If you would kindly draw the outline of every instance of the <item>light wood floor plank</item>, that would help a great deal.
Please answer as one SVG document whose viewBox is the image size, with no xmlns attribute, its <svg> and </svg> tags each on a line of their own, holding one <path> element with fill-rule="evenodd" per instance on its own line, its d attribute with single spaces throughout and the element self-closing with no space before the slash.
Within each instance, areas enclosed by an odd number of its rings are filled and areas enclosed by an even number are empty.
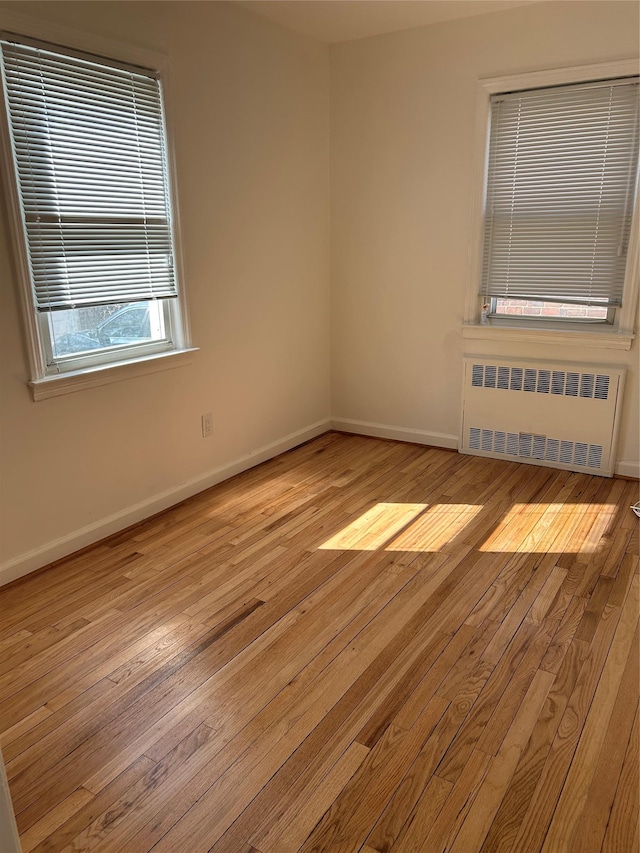
<svg viewBox="0 0 640 853">
<path fill-rule="evenodd" d="M 620 616 L 620 608 L 612 608 L 598 627 L 579 674 L 549 751 L 548 756 L 514 843 L 515 849 L 529 853 L 541 850 L 551 823 L 584 726 L 585 720 L 600 679 L 605 662 Z"/>
<path fill-rule="evenodd" d="M 291 853 L 298 850 L 323 815 L 332 805 L 364 761 L 370 750 L 356 741 L 343 754 L 319 784 L 315 786 L 305 786 L 302 791 L 296 794 L 281 816 L 274 820 L 265 835 L 258 833 L 250 840 L 257 850 L 267 850 L 271 853 Z M 219 851 L 225 847 L 220 841 L 217 846 Z"/>
<path fill-rule="evenodd" d="M 634 582 L 627 600 L 582 731 L 578 747 L 574 756 L 543 847 L 543 853 L 548 853 L 560 849 L 571 850 L 588 798 L 589 791 L 598 763 L 598 759 L 604 743 L 621 680 L 625 674 L 631 680 L 633 669 L 638 665 L 634 652 L 638 645 L 639 579 Z M 628 659 L 631 667 L 624 669 Z"/>
<path fill-rule="evenodd" d="M 482 848 L 483 853 L 510 853 L 516 849 L 515 840 L 545 765 L 550 749 L 579 673 L 590 649 L 586 643 L 574 640 L 568 647 L 530 738 L 520 758 L 514 774 L 506 791 Z"/>
<path fill-rule="evenodd" d="M 492 759 L 477 795 L 450 848 L 451 853 L 474 853 L 480 849 L 502 800 L 507 790 L 520 758 L 528 742 L 544 704 L 553 680 L 553 675 L 542 670 L 538 670 L 501 746 L 494 759 Z"/>
<path fill-rule="evenodd" d="M 627 749 L 624 763 L 615 793 L 613 805 L 609 818 L 602 847 L 602 853 L 614 853 L 614 851 L 638 849 L 638 830 L 640 810 L 640 800 L 638 767 L 640 766 L 639 741 L 640 729 L 640 718 L 636 707 L 636 713 L 632 728 L 632 733 Z"/>
</svg>

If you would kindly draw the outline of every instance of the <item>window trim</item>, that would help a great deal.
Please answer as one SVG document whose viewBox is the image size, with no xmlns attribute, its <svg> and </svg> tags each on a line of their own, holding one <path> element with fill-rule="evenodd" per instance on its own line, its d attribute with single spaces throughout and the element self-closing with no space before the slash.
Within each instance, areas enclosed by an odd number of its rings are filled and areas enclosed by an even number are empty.
<svg viewBox="0 0 640 853">
<path fill-rule="evenodd" d="M 0 29 L 18 34 L 28 40 L 37 40 L 60 46 L 62 51 L 75 51 L 104 58 L 119 65 L 127 64 L 151 70 L 160 78 L 162 87 L 169 191 L 172 208 L 172 223 L 176 276 L 179 283 L 179 294 L 172 309 L 172 348 L 136 357 L 127 356 L 74 370 L 52 372 L 48 369 L 46 349 L 39 333 L 39 323 L 33 300 L 26 243 L 23 237 L 21 206 L 13 159 L 5 98 L 0 96 L 0 167 L 6 190 L 4 194 L 8 218 L 13 263 L 18 285 L 20 310 L 26 342 L 29 374 L 27 381 L 34 401 L 189 363 L 197 349 L 191 345 L 189 324 L 186 308 L 186 291 L 181 246 L 179 197 L 176 179 L 175 147 L 172 128 L 174 115 L 168 59 L 166 55 L 85 33 L 63 26 L 44 24 L 23 14 L 0 10 Z"/>
<path fill-rule="evenodd" d="M 89 388 L 121 381 L 191 364 L 198 348 L 186 348 L 179 351 L 173 350 L 139 358 L 114 362 L 96 367 L 85 368 L 81 370 L 49 375 L 28 382 L 32 397 L 35 402 Z"/>
<path fill-rule="evenodd" d="M 490 98 L 495 93 L 583 82 L 590 80 L 638 75 L 638 63 L 635 58 L 616 61 L 481 79 L 477 83 L 474 146 L 474 188 L 471 210 L 470 238 L 467 285 L 462 333 L 465 338 L 582 345 L 629 350 L 635 337 L 634 328 L 640 266 L 640 249 L 637 231 L 640 224 L 640 197 L 637 196 L 632 221 L 622 308 L 617 309 L 614 323 L 593 324 L 555 320 L 548 322 L 526 318 L 519 320 L 502 318 L 491 319 L 488 324 L 481 324 L 479 286 L 481 280 L 484 225 L 484 206 L 486 189 L 490 109 Z"/>
</svg>

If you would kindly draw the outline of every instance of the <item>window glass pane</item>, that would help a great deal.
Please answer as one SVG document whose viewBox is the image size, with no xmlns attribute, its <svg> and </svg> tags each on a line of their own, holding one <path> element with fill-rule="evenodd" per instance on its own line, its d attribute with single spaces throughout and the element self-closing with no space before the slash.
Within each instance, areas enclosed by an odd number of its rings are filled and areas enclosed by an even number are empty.
<svg viewBox="0 0 640 853">
<path fill-rule="evenodd" d="M 607 306 L 568 304 L 538 301 L 496 298 L 495 313 L 503 315 L 544 318 L 558 318 L 572 320 L 607 320 L 608 310 Z"/>
<path fill-rule="evenodd" d="M 54 359 L 116 347 L 123 347 L 165 339 L 163 301 L 153 302 L 137 302 L 120 305 L 106 305 L 65 310 L 53 312 L 49 315 L 49 325 Z"/>
</svg>

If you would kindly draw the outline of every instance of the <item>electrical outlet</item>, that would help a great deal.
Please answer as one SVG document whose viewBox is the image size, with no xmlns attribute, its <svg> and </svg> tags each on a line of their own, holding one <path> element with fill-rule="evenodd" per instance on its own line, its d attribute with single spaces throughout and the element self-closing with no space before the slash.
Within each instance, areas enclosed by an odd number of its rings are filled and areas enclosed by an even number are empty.
<svg viewBox="0 0 640 853">
<path fill-rule="evenodd" d="M 201 416 L 202 428 L 202 436 L 206 438 L 206 437 L 210 437 L 213 433 L 213 416 L 211 412 L 207 412 Z"/>
</svg>

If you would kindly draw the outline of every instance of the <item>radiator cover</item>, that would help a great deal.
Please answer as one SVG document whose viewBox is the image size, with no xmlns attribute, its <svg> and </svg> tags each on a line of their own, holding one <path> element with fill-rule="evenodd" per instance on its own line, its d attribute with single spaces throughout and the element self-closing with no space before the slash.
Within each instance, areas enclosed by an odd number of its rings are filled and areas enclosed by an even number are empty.
<svg viewBox="0 0 640 853">
<path fill-rule="evenodd" d="M 569 363 L 466 356 L 464 360 L 461 452 L 607 476 L 614 475 L 615 449 L 625 372 L 623 368 Z"/>
</svg>

